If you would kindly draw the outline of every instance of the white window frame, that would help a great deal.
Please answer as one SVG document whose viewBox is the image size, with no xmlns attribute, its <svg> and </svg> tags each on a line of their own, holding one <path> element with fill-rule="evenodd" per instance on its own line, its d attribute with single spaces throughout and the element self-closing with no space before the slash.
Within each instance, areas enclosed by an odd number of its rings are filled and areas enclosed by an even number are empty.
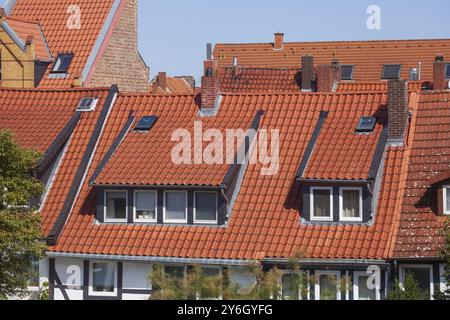
<svg viewBox="0 0 450 320">
<path fill-rule="evenodd" d="M 429 272 L 430 278 L 430 299 L 434 301 L 434 293 L 435 295 L 434 285 L 433 280 L 434 282 L 433 271 L 433 267 L 432 265 L 420 264 L 404 264 L 399 267 L 400 272 L 400 284 L 402 288 L 404 283 L 405 277 L 405 269 L 428 269 L 430 273 Z"/>
<path fill-rule="evenodd" d="M 340 66 L 343 67 L 352 67 L 352 70 L 350 79 L 341 79 L 341 81 L 350 82 L 354 81 L 354 75 L 355 67 L 357 67 L 353 64 L 348 64 Z"/>
<path fill-rule="evenodd" d="M 444 215 L 450 215 L 450 208 L 447 208 L 447 188 L 450 188 L 450 185 L 444 185 L 443 188 L 443 207 Z"/>
<path fill-rule="evenodd" d="M 188 191 L 178 190 L 166 190 L 168 191 L 164 191 L 164 196 L 163 221 L 164 223 L 175 224 L 187 224 L 188 222 L 188 195 L 189 197 Z M 166 208 L 167 194 L 170 193 L 184 193 L 186 196 L 185 212 L 185 216 L 186 218 L 184 220 L 180 219 L 167 219 L 166 216 Z"/>
<path fill-rule="evenodd" d="M 218 193 L 215 191 L 195 191 L 194 194 L 194 204 L 193 208 L 194 220 L 194 224 L 213 225 L 219 224 L 218 223 L 218 212 L 219 210 L 218 205 L 219 207 L 218 200 Z M 214 195 L 216 195 L 215 200 L 216 198 L 216 217 L 214 221 L 197 220 L 196 211 L 196 197 L 198 193 L 216 194 Z"/>
<path fill-rule="evenodd" d="M 355 271 L 353 275 L 353 300 L 359 301 L 359 278 L 362 277 L 369 277 L 373 275 L 364 271 Z M 374 289 L 376 290 L 376 298 L 375 296 L 376 301 L 382 300 L 381 299 L 381 288 L 377 287 L 379 288 Z"/>
<path fill-rule="evenodd" d="M 316 281 L 315 286 L 315 300 L 319 301 L 321 300 L 320 293 L 320 277 L 323 276 L 335 276 L 337 281 L 336 286 L 337 292 L 336 297 L 336 301 L 340 301 L 342 299 L 341 292 L 340 284 L 341 280 L 341 272 L 339 271 L 316 271 L 315 274 Z"/>
<path fill-rule="evenodd" d="M 126 190 L 105 190 L 104 193 L 104 219 L 105 223 L 127 223 L 128 221 L 129 210 L 128 205 L 128 191 Z M 107 216 L 107 193 L 125 193 L 126 195 L 126 218 L 124 219 L 108 219 Z"/>
<path fill-rule="evenodd" d="M 362 222 L 363 220 L 363 189 L 360 187 L 341 187 L 339 190 L 339 215 L 340 221 L 347 222 Z M 346 191 L 358 191 L 359 193 L 359 205 L 360 209 L 359 216 L 358 218 L 352 218 L 344 217 L 343 214 L 343 192 Z"/>
<path fill-rule="evenodd" d="M 332 222 L 334 217 L 333 204 L 333 191 L 334 193 L 333 187 L 311 187 L 310 194 L 310 220 L 312 221 L 325 222 Z M 314 214 L 314 191 L 316 191 L 317 190 L 325 190 L 330 191 L 330 217 L 315 217 Z"/>
<path fill-rule="evenodd" d="M 158 195 L 157 191 L 153 190 L 135 190 L 133 194 L 133 221 L 136 223 L 155 223 L 157 222 L 157 218 L 158 212 L 157 213 L 158 203 Z M 151 220 L 145 219 L 138 219 L 137 216 L 137 210 L 136 206 L 137 202 L 137 193 L 154 194 L 155 196 L 155 219 L 149 219 Z"/>
<path fill-rule="evenodd" d="M 109 261 L 89 261 L 89 291 L 88 289 L 89 296 L 106 297 L 117 297 L 118 295 L 118 264 L 117 262 Z M 94 291 L 93 280 L 93 273 L 94 275 L 93 265 L 94 263 L 98 263 L 111 264 L 114 266 L 114 291 L 110 293 L 106 292 L 98 292 Z"/>
</svg>

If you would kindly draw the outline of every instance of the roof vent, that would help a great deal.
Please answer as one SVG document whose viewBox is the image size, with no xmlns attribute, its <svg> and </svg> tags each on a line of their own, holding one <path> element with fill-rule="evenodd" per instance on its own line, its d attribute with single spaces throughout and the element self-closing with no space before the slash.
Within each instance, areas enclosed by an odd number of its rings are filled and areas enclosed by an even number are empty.
<svg viewBox="0 0 450 320">
<path fill-rule="evenodd" d="M 412 81 L 418 81 L 419 79 L 419 70 L 416 68 L 412 68 L 411 70 L 410 68 L 410 72 L 409 79 Z"/>
<path fill-rule="evenodd" d="M 150 131 L 156 122 L 158 118 L 159 117 L 153 116 L 144 116 L 140 121 L 136 127 L 135 126 L 135 131 L 139 131 L 146 132 Z"/>
<path fill-rule="evenodd" d="M 81 112 L 90 112 L 95 110 L 98 100 L 98 98 L 92 97 L 86 97 L 82 99 L 77 108 L 76 111 Z"/>
<path fill-rule="evenodd" d="M 376 124 L 376 118 L 374 117 L 362 117 L 359 122 L 357 127 L 356 130 L 357 133 L 369 133 L 373 132 Z"/>
</svg>

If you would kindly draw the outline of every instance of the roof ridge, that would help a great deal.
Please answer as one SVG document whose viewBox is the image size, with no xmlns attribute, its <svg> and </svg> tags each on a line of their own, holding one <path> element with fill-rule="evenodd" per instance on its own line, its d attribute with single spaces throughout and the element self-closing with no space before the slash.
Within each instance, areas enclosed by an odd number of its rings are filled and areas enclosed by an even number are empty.
<svg viewBox="0 0 450 320">
<path fill-rule="evenodd" d="M 5 20 L 11 20 L 16 22 L 25 23 L 36 25 L 40 27 L 41 27 L 41 25 L 39 21 L 37 19 L 36 21 L 28 20 L 23 19 L 9 16 L 5 18 L 7 19 Z"/>
<path fill-rule="evenodd" d="M 0 92 L 5 92 L 9 91 L 16 92 L 43 92 L 41 93 L 48 92 L 76 92 L 78 91 L 83 92 L 102 91 L 106 91 L 110 90 L 110 87 L 94 87 L 90 88 L 0 88 Z"/>
</svg>

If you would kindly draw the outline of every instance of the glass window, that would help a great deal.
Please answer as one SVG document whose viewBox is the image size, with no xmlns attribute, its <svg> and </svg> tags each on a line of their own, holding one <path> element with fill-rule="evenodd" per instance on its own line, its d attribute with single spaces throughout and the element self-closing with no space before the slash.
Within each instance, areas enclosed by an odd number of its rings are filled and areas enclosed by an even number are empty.
<svg viewBox="0 0 450 320">
<path fill-rule="evenodd" d="M 181 281 L 184 279 L 185 275 L 185 267 L 181 266 L 182 267 L 176 266 L 165 266 L 164 268 L 164 272 L 165 276 L 169 279 L 176 279 L 177 281 Z"/>
<path fill-rule="evenodd" d="M 362 274 L 360 275 L 356 275 L 357 278 L 355 284 L 355 288 L 354 292 L 356 296 L 355 299 L 360 300 L 377 300 L 377 292 L 376 288 L 370 289 L 369 288 L 369 275 L 366 275 Z"/>
<path fill-rule="evenodd" d="M 450 214 L 450 186 L 445 186 L 444 189 L 444 213 L 446 214 Z"/>
<path fill-rule="evenodd" d="M 34 257 L 31 260 L 32 270 L 32 274 L 29 280 L 28 281 L 28 287 L 39 287 L 40 278 L 39 273 L 39 259 L 38 259 Z"/>
<path fill-rule="evenodd" d="M 187 192 L 178 192 L 172 191 L 174 192 L 165 192 L 165 221 L 186 222 L 187 220 Z"/>
<path fill-rule="evenodd" d="M 92 288 L 93 292 L 100 293 L 115 293 L 115 264 L 111 263 L 92 263 Z"/>
<path fill-rule="evenodd" d="M 299 295 L 299 291 L 297 286 L 298 282 L 296 275 L 292 274 L 284 274 L 282 278 L 282 295 L 284 300 L 298 300 Z"/>
<path fill-rule="evenodd" d="M 383 69 L 382 78 L 383 80 L 398 79 L 400 78 L 401 68 L 402 67 L 401 65 L 393 64 L 391 65 L 384 65 Z"/>
<path fill-rule="evenodd" d="M 195 221 L 198 222 L 215 223 L 217 220 L 217 193 L 213 192 L 195 192 Z"/>
<path fill-rule="evenodd" d="M 319 276 L 320 300 L 338 300 L 338 298 L 337 277 L 333 275 L 323 274 Z"/>
<path fill-rule="evenodd" d="M 450 64 L 447 64 L 446 67 L 446 71 L 445 75 L 446 79 L 450 79 Z"/>
<path fill-rule="evenodd" d="M 106 192 L 106 220 L 113 221 L 127 221 L 127 191 L 120 191 L 118 192 Z"/>
<path fill-rule="evenodd" d="M 352 80 L 353 78 L 353 74 L 354 66 L 352 65 L 345 65 L 341 66 L 342 75 L 341 79 L 344 80 Z"/>
<path fill-rule="evenodd" d="M 73 58 L 73 54 L 59 54 L 55 63 L 52 70 L 53 73 L 65 73 L 67 72 L 71 62 Z"/>
<path fill-rule="evenodd" d="M 135 219 L 142 221 L 156 221 L 157 196 L 156 192 L 138 191 L 135 194 Z"/>
<path fill-rule="evenodd" d="M 361 203 L 361 195 L 362 191 L 359 189 L 341 189 L 341 220 L 362 220 Z"/>
<path fill-rule="evenodd" d="M 421 267 L 423 268 L 415 267 L 404 267 L 403 270 L 403 282 L 405 279 L 407 274 L 411 274 L 418 283 L 421 291 L 424 295 L 425 296 L 431 296 L 430 290 L 431 276 L 430 268 L 428 267 Z"/>
<path fill-rule="evenodd" d="M 313 198 L 312 205 L 312 219 L 323 220 L 328 220 L 332 219 L 332 188 L 313 188 L 312 193 Z"/>
</svg>

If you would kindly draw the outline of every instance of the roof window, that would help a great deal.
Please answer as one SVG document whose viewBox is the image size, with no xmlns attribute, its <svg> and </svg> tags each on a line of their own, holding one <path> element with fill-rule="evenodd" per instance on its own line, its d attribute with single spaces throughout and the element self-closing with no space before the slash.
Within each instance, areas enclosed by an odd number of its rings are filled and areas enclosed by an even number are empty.
<svg viewBox="0 0 450 320">
<path fill-rule="evenodd" d="M 401 77 L 400 76 L 402 65 L 398 64 L 389 64 L 383 66 L 382 79 L 383 80 L 399 79 Z"/>
<path fill-rule="evenodd" d="M 450 63 L 448 64 L 446 64 L 446 68 L 445 77 L 446 79 L 450 79 Z"/>
<path fill-rule="evenodd" d="M 87 112 L 94 111 L 98 101 L 98 98 L 92 97 L 86 97 L 82 99 L 77 108 L 76 111 L 83 112 Z"/>
<path fill-rule="evenodd" d="M 153 116 L 144 116 L 140 121 L 137 126 L 136 125 L 135 131 L 150 131 L 156 122 L 158 118 L 159 117 Z"/>
<path fill-rule="evenodd" d="M 374 117 L 362 117 L 359 122 L 357 127 L 356 130 L 357 133 L 369 133 L 373 132 L 376 124 L 376 118 Z"/>
<path fill-rule="evenodd" d="M 341 80 L 353 80 L 354 65 L 344 65 L 340 67 L 342 72 Z"/>
<path fill-rule="evenodd" d="M 54 73 L 67 73 L 69 67 L 72 61 L 74 55 L 71 53 L 62 53 L 64 54 L 59 54 L 51 72 Z"/>
</svg>

